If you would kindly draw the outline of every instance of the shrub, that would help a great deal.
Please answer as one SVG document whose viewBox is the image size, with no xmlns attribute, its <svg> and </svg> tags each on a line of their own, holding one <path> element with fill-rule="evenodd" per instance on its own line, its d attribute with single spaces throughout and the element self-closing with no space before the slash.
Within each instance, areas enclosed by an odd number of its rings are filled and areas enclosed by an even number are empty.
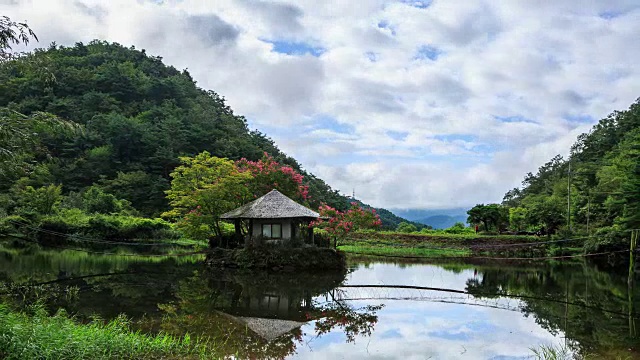
<svg viewBox="0 0 640 360">
<path fill-rule="evenodd" d="M 123 201 L 119 200 L 113 195 L 106 193 L 101 189 L 95 186 L 91 186 L 83 193 L 82 197 L 84 210 L 88 213 L 97 213 L 106 214 L 117 213 L 123 210 Z"/>
<path fill-rule="evenodd" d="M 410 233 L 417 232 L 417 227 L 414 225 L 406 222 L 403 222 L 399 223 L 396 229 L 396 231 L 406 233 Z"/>
<path fill-rule="evenodd" d="M 62 199 L 62 185 L 50 185 L 45 187 L 35 188 L 31 186 L 28 186 L 21 191 L 19 197 L 18 197 L 19 211 L 28 213 L 33 212 L 37 214 L 51 214 L 56 210 Z"/>
<path fill-rule="evenodd" d="M 445 233 L 452 234 L 475 234 L 475 230 L 469 227 L 466 227 L 464 223 L 460 222 L 456 222 L 454 225 L 449 228 L 445 229 L 444 230 Z"/>
<path fill-rule="evenodd" d="M 168 238 L 179 238 L 180 234 L 174 231 L 171 224 L 161 219 L 150 219 L 119 215 L 110 215 L 100 214 L 88 215 L 77 209 L 61 210 L 58 214 L 44 217 L 40 220 L 39 227 L 43 231 L 39 233 L 39 240 L 47 242 L 51 241 L 60 242 L 61 237 L 52 233 L 60 233 L 68 235 L 76 235 L 105 240 L 120 240 Z"/>
<path fill-rule="evenodd" d="M 585 253 L 594 253 L 627 249 L 629 248 L 629 233 L 624 231 L 619 226 L 615 225 L 610 227 L 604 227 L 597 230 L 593 237 L 587 239 L 584 244 Z"/>
</svg>

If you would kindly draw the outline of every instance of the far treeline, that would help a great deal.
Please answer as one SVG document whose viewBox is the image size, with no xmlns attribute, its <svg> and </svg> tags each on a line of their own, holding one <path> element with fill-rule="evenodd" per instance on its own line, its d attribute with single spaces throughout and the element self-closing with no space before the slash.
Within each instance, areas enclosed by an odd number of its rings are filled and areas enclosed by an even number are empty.
<svg viewBox="0 0 640 360">
<path fill-rule="evenodd" d="M 325 204 L 342 211 L 350 210 L 353 200 L 333 189 L 322 180 L 303 169 L 297 161 L 281 152 L 272 140 L 257 130 L 250 131 L 245 118 L 235 114 L 218 93 L 198 88 L 188 72 L 164 65 L 161 58 L 147 55 L 144 51 L 102 41 L 94 41 L 88 44 L 79 43 L 71 47 L 51 45 L 46 49 L 16 56 L 5 51 L 0 64 L 0 170 L 0 215 L 41 228 L 44 220 L 51 231 L 101 236 L 114 232 L 120 236 L 143 236 L 136 229 L 153 229 L 144 233 L 152 237 L 155 230 L 167 230 L 157 236 L 170 236 L 173 228 L 157 217 L 172 210 L 167 193 L 171 188 L 172 174 L 188 158 L 205 153 L 237 163 L 241 161 L 256 162 L 267 159 L 293 175 L 299 174 L 305 192 L 304 203 L 315 210 Z M 404 220 L 384 209 L 376 209 L 383 228 L 393 229 Z M 12 41 L 5 41 L 0 48 L 7 50 Z M 130 229 L 128 235 L 117 229 L 124 226 Z M 30 39 L 27 31 L 18 42 Z"/>
<path fill-rule="evenodd" d="M 506 193 L 501 204 L 479 204 L 468 211 L 468 223 L 479 225 L 482 230 L 498 232 L 554 234 L 564 238 L 579 238 L 588 253 L 629 248 L 630 230 L 640 229 L 640 98 L 627 111 L 615 111 L 595 125 L 590 132 L 580 135 L 571 148 L 570 155 L 566 159 L 558 155 L 539 168 L 537 174 L 527 173 L 521 187 L 512 189 Z"/>
</svg>

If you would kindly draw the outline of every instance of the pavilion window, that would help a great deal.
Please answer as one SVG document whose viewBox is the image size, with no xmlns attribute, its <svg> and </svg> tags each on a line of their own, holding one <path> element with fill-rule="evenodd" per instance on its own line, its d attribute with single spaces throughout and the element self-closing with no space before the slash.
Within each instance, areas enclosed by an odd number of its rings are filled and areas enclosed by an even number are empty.
<svg viewBox="0 0 640 360">
<path fill-rule="evenodd" d="M 282 238 L 282 228 L 281 224 L 262 224 L 262 235 L 264 238 L 277 239 L 278 239 Z"/>
</svg>

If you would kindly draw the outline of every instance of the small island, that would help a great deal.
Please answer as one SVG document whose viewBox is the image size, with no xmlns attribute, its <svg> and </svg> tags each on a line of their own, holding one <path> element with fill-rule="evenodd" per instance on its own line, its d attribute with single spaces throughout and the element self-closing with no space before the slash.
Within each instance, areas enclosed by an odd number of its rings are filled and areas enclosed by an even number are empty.
<svg viewBox="0 0 640 360">
<path fill-rule="evenodd" d="M 275 189 L 265 195 L 236 209 L 221 215 L 220 219 L 234 222 L 235 236 L 238 243 L 245 244 L 243 248 L 230 249 L 214 248 L 207 256 L 207 263 L 210 267 L 221 268 L 227 267 L 238 268 L 252 268 L 272 270 L 316 270 L 343 270 L 347 267 L 345 254 L 332 248 L 322 247 L 314 241 L 313 222 L 320 218 L 320 214 L 296 202 Z M 246 228 L 246 234 L 242 233 Z"/>
</svg>

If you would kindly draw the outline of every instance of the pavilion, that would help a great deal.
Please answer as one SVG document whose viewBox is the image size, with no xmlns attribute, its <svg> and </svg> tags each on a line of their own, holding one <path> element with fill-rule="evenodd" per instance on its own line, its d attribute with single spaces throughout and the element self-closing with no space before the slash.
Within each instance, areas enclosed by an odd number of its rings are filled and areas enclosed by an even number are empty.
<svg viewBox="0 0 640 360">
<path fill-rule="evenodd" d="M 222 220 L 234 221 L 236 234 L 240 239 L 241 235 L 241 221 L 248 221 L 247 227 L 248 231 L 245 244 L 247 245 L 259 236 L 267 243 L 277 243 L 288 242 L 292 240 L 304 240 L 308 243 L 313 243 L 313 229 L 307 225 L 320 217 L 318 213 L 296 202 L 274 189 L 265 195 L 253 201 L 220 216 Z M 307 229 L 305 237 L 305 228 Z"/>
</svg>

